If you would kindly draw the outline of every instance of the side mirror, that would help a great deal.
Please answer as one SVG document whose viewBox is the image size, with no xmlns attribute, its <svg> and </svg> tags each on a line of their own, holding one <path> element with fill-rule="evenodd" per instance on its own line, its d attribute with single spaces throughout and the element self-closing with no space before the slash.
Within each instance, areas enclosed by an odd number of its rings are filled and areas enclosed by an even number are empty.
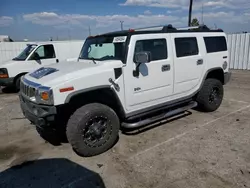
<svg viewBox="0 0 250 188">
<path fill-rule="evenodd" d="M 149 63 L 151 60 L 151 53 L 149 52 L 139 52 L 135 54 L 135 62 L 138 64 L 145 63 Z"/>
<path fill-rule="evenodd" d="M 40 60 L 40 57 L 38 53 L 36 52 L 34 52 L 33 56 L 34 60 Z"/>
<path fill-rule="evenodd" d="M 149 52 L 139 52 L 135 54 L 134 60 L 136 64 L 136 67 L 134 71 L 133 69 L 133 75 L 134 77 L 138 77 L 139 75 L 139 68 L 142 63 L 149 63 L 151 60 L 151 53 Z"/>
</svg>

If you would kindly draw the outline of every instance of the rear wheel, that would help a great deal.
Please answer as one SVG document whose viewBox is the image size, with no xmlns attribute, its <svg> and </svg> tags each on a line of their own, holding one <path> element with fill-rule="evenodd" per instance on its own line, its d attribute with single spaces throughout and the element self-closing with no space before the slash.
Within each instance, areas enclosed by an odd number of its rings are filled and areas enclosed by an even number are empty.
<svg viewBox="0 0 250 188">
<path fill-rule="evenodd" d="M 212 112 L 216 110 L 220 107 L 221 104 L 223 99 L 224 91 L 222 83 L 218 80 L 216 79 L 210 78 L 206 80 L 202 88 L 198 94 L 196 100 L 198 102 L 199 108 L 203 111 L 208 112 Z"/>
<path fill-rule="evenodd" d="M 66 132 L 69 143 L 71 144 L 73 148 L 79 155 L 87 157 L 97 155 L 102 153 L 108 150 L 114 145 L 117 140 L 120 126 L 119 120 L 116 114 L 112 109 L 105 105 L 97 103 L 88 104 L 76 110 L 77 111 L 73 114 L 68 122 Z"/>
</svg>

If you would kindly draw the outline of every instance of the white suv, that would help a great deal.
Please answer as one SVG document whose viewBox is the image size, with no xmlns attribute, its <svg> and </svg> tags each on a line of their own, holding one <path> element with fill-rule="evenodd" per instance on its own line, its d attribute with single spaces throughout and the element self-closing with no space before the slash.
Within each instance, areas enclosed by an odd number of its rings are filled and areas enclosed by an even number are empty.
<svg viewBox="0 0 250 188">
<path fill-rule="evenodd" d="M 114 32 L 87 38 L 84 44 L 78 61 L 70 64 L 64 63 L 42 68 L 23 77 L 21 83 L 20 101 L 24 115 L 32 122 L 43 137 L 52 130 L 56 132 L 58 137 L 66 133 L 67 138 L 75 151 L 83 156 L 91 156 L 99 154 L 109 149 L 115 144 L 120 129 L 129 130 L 145 126 L 149 124 L 184 112 L 197 106 L 202 110 L 208 112 L 215 111 L 221 104 L 223 97 L 223 85 L 229 81 L 231 75 L 228 69 L 228 54 L 225 33 L 221 30 L 210 30 L 205 26 L 194 28 L 187 28 L 177 29 L 170 25 L 156 28 L 146 28 L 124 31 Z"/>
</svg>

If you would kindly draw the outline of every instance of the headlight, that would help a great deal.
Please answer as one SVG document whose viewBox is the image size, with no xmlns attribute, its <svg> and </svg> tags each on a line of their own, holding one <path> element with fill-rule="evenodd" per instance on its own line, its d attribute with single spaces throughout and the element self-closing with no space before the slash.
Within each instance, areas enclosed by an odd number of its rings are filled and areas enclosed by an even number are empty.
<svg viewBox="0 0 250 188">
<path fill-rule="evenodd" d="M 9 76 L 8 77 L 8 72 L 6 68 L 0 68 L 0 78 L 8 78 Z"/>
<path fill-rule="evenodd" d="M 42 86 L 37 88 L 35 98 L 37 103 L 51 105 L 53 105 L 54 102 L 53 97 L 53 92 L 51 88 Z"/>
</svg>

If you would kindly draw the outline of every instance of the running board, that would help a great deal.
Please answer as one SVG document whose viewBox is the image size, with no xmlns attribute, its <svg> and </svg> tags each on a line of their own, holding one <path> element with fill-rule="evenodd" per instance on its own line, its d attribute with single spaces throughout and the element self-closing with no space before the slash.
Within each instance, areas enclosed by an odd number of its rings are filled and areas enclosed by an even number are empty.
<svg viewBox="0 0 250 188">
<path fill-rule="evenodd" d="M 187 105 L 173 110 L 163 114 L 148 118 L 149 119 L 142 120 L 138 122 L 132 123 L 127 123 L 125 122 L 121 124 L 122 128 L 129 129 L 134 129 L 142 127 L 162 120 L 179 114 L 184 112 L 190 109 L 197 107 L 197 102 L 192 101 Z"/>
</svg>

